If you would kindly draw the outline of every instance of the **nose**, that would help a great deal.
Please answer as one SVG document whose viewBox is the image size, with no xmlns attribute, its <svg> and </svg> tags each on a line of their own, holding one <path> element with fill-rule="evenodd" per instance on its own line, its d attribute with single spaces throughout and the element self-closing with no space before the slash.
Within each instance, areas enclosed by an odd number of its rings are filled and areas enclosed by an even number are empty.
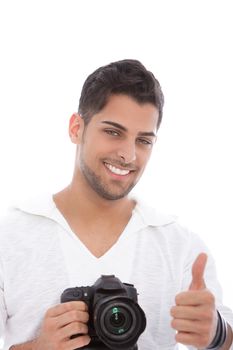
<svg viewBox="0 0 233 350">
<path fill-rule="evenodd" d="M 127 141 L 129 142 L 124 142 L 118 150 L 117 153 L 118 157 L 120 157 L 124 162 L 125 163 L 129 164 L 135 161 L 136 159 L 136 154 L 135 143 L 133 142 Z"/>
</svg>

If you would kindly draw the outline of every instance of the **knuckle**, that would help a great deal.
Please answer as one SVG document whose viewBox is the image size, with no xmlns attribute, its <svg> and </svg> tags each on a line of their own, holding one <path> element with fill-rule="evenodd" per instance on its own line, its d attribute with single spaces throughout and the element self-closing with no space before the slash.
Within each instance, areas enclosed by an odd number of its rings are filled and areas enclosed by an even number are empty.
<svg viewBox="0 0 233 350">
<path fill-rule="evenodd" d="M 215 298 L 214 296 L 211 292 L 207 290 L 204 295 L 204 299 L 206 303 L 210 304 L 214 304 L 215 302 Z"/>
<path fill-rule="evenodd" d="M 206 318 L 208 321 L 212 321 L 214 317 L 214 313 L 212 309 L 208 309 L 206 313 Z"/>
<path fill-rule="evenodd" d="M 211 293 L 209 293 L 209 300 L 211 304 L 215 304 L 215 296 Z"/>
<path fill-rule="evenodd" d="M 200 310 L 199 313 L 198 317 L 201 321 L 202 320 L 206 319 L 206 310 L 204 309 L 202 310 Z"/>
<path fill-rule="evenodd" d="M 83 301 L 79 301 L 79 310 L 84 311 L 88 310 L 87 309 L 87 304 Z"/>
<path fill-rule="evenodd" d="M 176 305 L 179 305 L 181 301 L 182 296 L 180 295 L 182 294 L 177 294 L 175 298 L 175 301 Z"/>
<path fill-rule="evenodd" d="M 83 334 L 87 333 L 87 326 L 85 324 L 78 322 L 74 322 L 76 323 L 73 323 L 72 331 L 74 331 L 76 333 L 82 333 L 80 334 L 84 333 Z"/>
<path fill-rule="evenodd" d="M 51 308 L 47 310 L 44 317 L 45 319 L 50 318 L 52 313 L 52 309 Z"/>
<path fill-rule="evenodd" d="M 176 314 L 176 308 L 174 305 L 170 310 L 170 315 L 173 316 Z"/>
<path fill-rule="evenodd" d="M 78 320 L 78 311 L 76 310 L 71 310 L 69 314 L 70 318 L 70 319 L 74 320 Z"/>
<path fill-rule="evenodd" d="M 68 312 L 72 310 L 73 308 L 72 304 L 70 303 L 72 302 L 66 302 L 63 304 L 64 310 L 64 312 Z"/>
<path fill-rule="evenodd" d="M 171 327 L 174 329 L 176 329 L 177 325 L 177 323 L 176 319 L 172 319 L 171 323 Z"/>
<path fill-rule="evenodd" d="M 72 329 L 73 332 L 79 334 L 83 333 L 83 328 L 81 324 L 77 322 L 78 323 L 74 323 Z"/>
<path fill-rule="evenodd" d="M 45 332 L 48 332 L 49 333 L 53 331 L 55 327 L 54 326 L 53 322 L 51 322 L 51 319 L 45 319 L 43 327 Z"/>
<path fill-rule="evenodd" d="M 83 322 L 87 323 L 89 320 L 89 315 L 86 311 L 83 318 Z"/>
<path fill-rule="evenodd" d="M 70 321 L 77 321 L 88 322 L 89 318 L 89 314 L 86 312 L 81 311 L 77 310 L 73 310 L 69 312 L 69 317 Z"/>
<path fill-rule="evenodd" d="M 211 321 L 213 318 L 213 310 L 211 308 L 207 307 L 200 311 L 200 317 L 202 320 Z"/>
<path fill-rule="evenodd" d="M 179 331 L 177 334 L 176 332 L 175 339 L 176 341 L 182 343 L 183 343 L 183 337 L 181 333 Z"/>
<path fill-rule="evenodd" d="M 209 334 L 210 328 L 209 323 L 202 323 L 201 325 L 200 323 L 199 332 L 201 332 L 203 335 L 203 337 L 207 337 Z"/>
</svg>

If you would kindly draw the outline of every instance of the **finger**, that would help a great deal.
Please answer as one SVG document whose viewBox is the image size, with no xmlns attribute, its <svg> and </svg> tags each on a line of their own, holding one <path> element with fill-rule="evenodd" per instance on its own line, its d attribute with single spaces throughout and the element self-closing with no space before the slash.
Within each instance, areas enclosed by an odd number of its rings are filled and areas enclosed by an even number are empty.
<svg viewBox="0 0 233 350">
<path fill-rule="evenodd" d="M 207 261 L 207 254 L 203 253 L 200 253 L 193 264 L 192 269 L 192 280 L 190 285 L 189 290 L 201 290 L 206 288 L 205 282 L 204 279 L 204 273 Z"/>
<path fill-rule="evenodd" d="M 60 329 L 60 334 L 61 338 L 60 339 L 62 340 L 66 339 L 70 339 L 71 336 L 81 334 L 79 335 L 84 335 L 88 333 L 88 327 L 86 324 L 79 322 L 73 322 Z"/>
<path fill-rule="evenodd" d="M 74 322 L 78 322 L 87 323 L 89 319 L 89 315 L 88 312 L 84 311 L 74 310 L 72 310 L 57 316 L 56 325 L 57 323 L 57 328 L 60 328 L 65 326 L 70 323 Z"/>
<path fill-rule="evenodd" d="M 208 290 L 206 289 L 204 290 L 197 290 L 195 291 L 191 290 L 184 292 L 179 293 L 175 298 L 176 305 L 179 306 L 190 306 L 209 305 L 213 305 L 215 301 L 214 295 Z"/>
<path fill-rule="evenodd" d="M 70 311 L 74 310 L 87 311 L 88 307 L 87 308 L 87 304 L 82 301 L 70 301 L 72 302 L 67 302 L 59 304 L 51 308 L 47 311 L 46 316 L 51 317 L 56 317 Z"/>
<path fill-rule="evenodd" d="M 203 333 L 204 323 L 199 321 L 193 320 L 174 319 L 171 322 L 171 324 L 172 328 L 180 332 L 186 332 L 198 334 L 202 334 Z"/>
<path fill-rule="evenodd" d="M 202 320 L 207 319 L 210 317 L 209 312 L 209 307 L 208 309 L 205 305 L 197 307 L 189 306 L 175 306 L 171 308 L 170 312 L 171 316 L 177 319 L 182 319 Z"/>
<path fill-rule="evenodd" d="M 67 342 L 67 346 L 66 348 L 67 350 L 71 350 L 84 347 L 85 346 L 89 344 L 91 339 L 89 335 L 82 335 L 84 336 L 79 336 L 75 338 L 71 339 Z"/>
<path fill-rule="evenodd" d="M 194 348 L 204 348 L 208 345 L 208 341 L 207 337 L 200 337 L 200 334 L 198 334 L 187 332 L 178 332 L 175 337 L 176 341 L 185 345 L 191 345 L 196 347 Z"/>
</svg>

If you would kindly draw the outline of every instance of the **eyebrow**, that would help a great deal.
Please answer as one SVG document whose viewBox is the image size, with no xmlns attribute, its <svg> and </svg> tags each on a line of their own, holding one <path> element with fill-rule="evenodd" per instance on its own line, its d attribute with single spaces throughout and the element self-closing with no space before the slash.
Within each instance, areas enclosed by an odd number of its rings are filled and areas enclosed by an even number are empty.
<svg viewBox="0 0 233 350">
<path fill-rule="evenodd" d="M 125 132 L 126 132 L 129 130 L 126 128 L 122 125 L 118 123 L 110 121 L 103 121 L 100 123 L 104 123 L 115 127 Z M 147 136 L 156 137 L 155 133 L 152 131 L 150 132 L 139 132 L 138 135 L 143 136 Z"/>
</svg>

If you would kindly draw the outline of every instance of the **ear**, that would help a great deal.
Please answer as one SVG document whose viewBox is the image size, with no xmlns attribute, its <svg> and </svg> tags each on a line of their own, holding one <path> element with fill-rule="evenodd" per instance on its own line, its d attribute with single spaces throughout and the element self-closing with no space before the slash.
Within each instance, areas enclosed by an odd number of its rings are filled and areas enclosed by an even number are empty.
<svg viewBox="0 0 233 350">
<path fill-rule="evenodd" d="M 71 117 L 69 123 L 69 135 L 72 143 L 77 144 L 79 144 L 81 141 L 84 128 L 84 122 L 80 115 L 76 113 L 74 113 Z"/>
</svg>

